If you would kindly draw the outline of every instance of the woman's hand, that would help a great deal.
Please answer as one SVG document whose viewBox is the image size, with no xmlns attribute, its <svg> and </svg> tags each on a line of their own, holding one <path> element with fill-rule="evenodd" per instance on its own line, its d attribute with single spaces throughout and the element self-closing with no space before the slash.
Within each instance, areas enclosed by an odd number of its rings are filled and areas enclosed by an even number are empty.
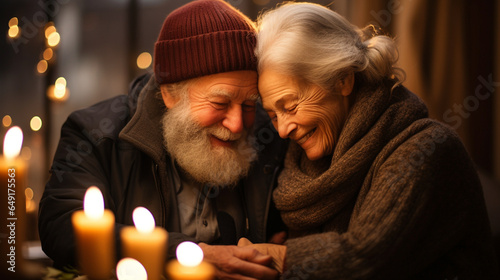
<svg viewBox="0 0 500 280">
<path fill-rule="evenodd" d="M 277 270 L 282 275 L 284 268 L 284 264 L 286 253 L 286 245 L 279 245 L 267 243 L 254 244 L 246 238 L 241 238 L 238 243 L 238 247 L 247 248 L 251 248 L 255 249 L 261 253 L 261 254 L 271 256 L 272 260 L 272 267 Z"/>
</svg>

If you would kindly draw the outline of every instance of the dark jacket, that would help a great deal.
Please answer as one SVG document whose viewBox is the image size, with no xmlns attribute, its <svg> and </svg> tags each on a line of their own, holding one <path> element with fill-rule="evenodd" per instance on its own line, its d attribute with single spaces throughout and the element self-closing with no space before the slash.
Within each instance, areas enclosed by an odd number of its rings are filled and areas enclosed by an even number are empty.
<svg viewBox="0 0 500 280">
<path fill-rule="evenodd" d="M 168 249 L 170 258 L 174 256 L 175 248 L 181 241 L 194 239 L 181 234 L 178 211 L 172 176 L 172 161 L 164 148 L 160 120 L 162 115 L 166 109 L 161 99 L 156 97 L 159 87 L 150 75 L 145 75 L 132 83 L 129 95 L 118 96 L 99 103 L 89 108 L 72 113 L 62 127 L 60 142 L 56 151 L 49 180 L 40 203 L 39 214 L 39 232 L 43 250 L 58 265 L 75 264 L 75 245 L 71 219 L 72 213 L 83 208 L 84 193 L 89 186 L 98 186 L 103 194 L 106 208 L 115 213 L 116 225 L 115 235 L 116 239 L 117 257 L 120 258 L 120 229 L 126 225 L 133 225 L 132 214 L 135 207 L 143 206 L 149 209 L 155 218 L 157 226 L 162 226 L 169 232 Z M 259 157 L 252 167 L 248 177 L 242 180 L 235 190 L 241 200 L 234 203 L 246 214 L 246 221 L 235 221 L 244 225 L 243 231 L 234 228 L 234 219 L 223 215 L 218 219 L 220 234 L 218 244 L 233 244 L 243 235 L 255 242 L 265 242 L 267 235 L 279 229 L 280 221 L 271 203 L 271 192 L 282 163 L 286 148 L 286 144 L 276 133 L 265 112 L 258 108 L 254 128 Z"/>
</svg>

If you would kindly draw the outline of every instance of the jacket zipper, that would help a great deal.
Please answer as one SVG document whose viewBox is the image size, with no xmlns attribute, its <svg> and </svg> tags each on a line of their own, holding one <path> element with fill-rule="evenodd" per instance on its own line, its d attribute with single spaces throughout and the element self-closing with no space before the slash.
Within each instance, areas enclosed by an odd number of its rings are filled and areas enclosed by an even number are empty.
<svg viewBox="0 0 500 280">
<path fill-rule="evenodd" d="M 165 228 L 166 228 L 166 222 L 165 211 L 166 209 L 165 202 L 162 190 L 161 191 L 161 186 L 159 182 L 158 173 L 158 164 L 157 164 L 153 162 L 152 165 L 152 171 L 155 184 L 157 190 L 159 194 L 162 211 L 162 222 L 161 226 Z"/>
</svg>

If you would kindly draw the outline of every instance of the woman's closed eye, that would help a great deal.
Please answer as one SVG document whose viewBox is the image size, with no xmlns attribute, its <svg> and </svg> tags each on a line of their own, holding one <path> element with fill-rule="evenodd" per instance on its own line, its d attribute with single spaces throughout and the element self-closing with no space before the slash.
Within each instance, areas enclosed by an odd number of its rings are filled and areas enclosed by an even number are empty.
<svg viewBox="0 0 500 280">
<path fill-rule="evenodd" d="M 297 107 L 297 104 L 293 104 L 293 105 L 286 107 L 283 108 L 283 111 L 286 113 L 294 113 Z"/>
</svg>

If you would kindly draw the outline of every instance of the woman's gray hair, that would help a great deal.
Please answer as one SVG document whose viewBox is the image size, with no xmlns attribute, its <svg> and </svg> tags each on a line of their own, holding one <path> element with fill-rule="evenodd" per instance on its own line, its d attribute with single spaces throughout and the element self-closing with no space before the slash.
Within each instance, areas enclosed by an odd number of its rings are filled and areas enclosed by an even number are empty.
<svg viewBox="0 0 500 280">
<path fill-rule="evenodd" d="M 390 78 L 396 82 L 395 87 L 404 81 L 405 75 L 403 70 L 395 66 L 398 59 L 398 52 L 395 42 L 389 36 L 374 34 L 372 25 L 362 30 L 352 24 L 339 14 L 323 6 L 310 3 L 286 3 L 259 16 L 257 23 L 258 32 L 255 52 L 258 59 L 258 69 L 260 73 L 264 68 L 271 67 L 284 74 L 302 78 L 307 82 L 316 84 L 329 91 L 335 91 L 338 82 L 352 71 L 366 83 L 375 84 Z"/>
</svg>

